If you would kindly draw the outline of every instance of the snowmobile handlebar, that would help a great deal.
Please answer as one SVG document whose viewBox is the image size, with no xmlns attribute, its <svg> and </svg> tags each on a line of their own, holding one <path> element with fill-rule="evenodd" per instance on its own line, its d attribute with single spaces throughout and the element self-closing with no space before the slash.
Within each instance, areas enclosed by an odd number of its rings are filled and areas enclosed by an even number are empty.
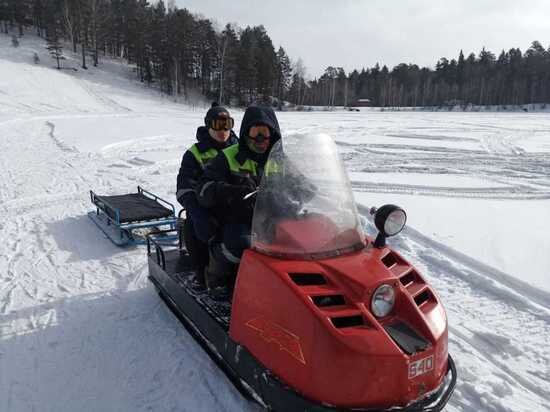
<svg viewBox="0 0 550 412">
<path fill-rule="evenodd" d="M 254 191 L 249 193 L 244 196 L 243 199 L 245 201 L 255 196 L 256 194 L 257 196 L 258 190 L 256 190 Z"/>
</svg>

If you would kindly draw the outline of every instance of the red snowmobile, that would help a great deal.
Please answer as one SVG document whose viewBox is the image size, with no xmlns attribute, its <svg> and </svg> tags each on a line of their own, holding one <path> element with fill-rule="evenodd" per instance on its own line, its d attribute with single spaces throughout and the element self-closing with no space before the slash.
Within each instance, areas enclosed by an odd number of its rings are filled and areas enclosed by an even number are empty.
<svg viewBox="0 0 550 412">
<path fill-rule="evenodd" d="M 241 391 L 272 411 L 294 411 L 376 410 L 381 411 L 441 411 L 451 397 L 456 381 L 456 369 L 448 351 L 447 321 L 445 311 L 439 297 L 418 271 L 385 242 L 386 237 L 399 233 L 405 225 L 406 213 L 396 206 L 386 205 L 373 212 L 375 225 L 380 232 L 375 240 L 365 236 L 345 170 L 338 155 L 335 143 L 327 136 L 294 136 L 277 143 L 272 149 L 256 199 L 252 229 L 252 245 L 243 254 L 232 295 L 225 301 L 193 286 L 193 273 L 187 253 L 182 246 L 169 248 L 150 237 L 148 245 L 150 279 L 168 305 Z"/>
</svg>

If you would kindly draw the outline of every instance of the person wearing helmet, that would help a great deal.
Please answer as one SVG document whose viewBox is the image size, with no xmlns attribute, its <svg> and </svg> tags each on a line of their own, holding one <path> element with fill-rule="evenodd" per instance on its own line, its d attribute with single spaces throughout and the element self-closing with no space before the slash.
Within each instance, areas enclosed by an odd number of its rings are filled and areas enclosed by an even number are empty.
<svg viewBox="0 0 550 412">
<path fill-rule="evenodd" d="M 188 149 L 183 156 L 177 180 L 177 191 L 176 196 L 178 201 L 186 211 L 186 222 L 183 229 L 186 247 L 190 254 L 194 268 L 197 274 L 196 280 L 200 285 L 204 285 L 204 269 L 208 263 L 208 240 L 215 234 L 217 224 L 213 215 L 199 205 L 195 191 L 197 184 L 203 173 L 204 169 L 209 162 L 217 156 L 220 151 L 238 143 L 237 137 L 233 131 L 234 121 L 231 117 L 228 110 L 214 102 L 206 114 L 204 121 L 206 125 L 198 127 L 196 135 L 197 142 Z"/>
<path fill-rule="evenodd" d="M 281 137 L 278 121 L 273 110 L 266 106 L 251 106 L 246 109 L 241 125 L 238 144 L 222 150 L 207 166 L 197 188 L 198 202 L 215 216 L 220 225 L 219 242 L 214 242 L 210 247 L 210 260 L 206 276 L 207 286 L 211 288 L 229 282 L 228 275 L 235 273 L 243 251 L 249 247 L 254 197 L 246 196 L 257 191 L 271 148 Z"/>
</svg>

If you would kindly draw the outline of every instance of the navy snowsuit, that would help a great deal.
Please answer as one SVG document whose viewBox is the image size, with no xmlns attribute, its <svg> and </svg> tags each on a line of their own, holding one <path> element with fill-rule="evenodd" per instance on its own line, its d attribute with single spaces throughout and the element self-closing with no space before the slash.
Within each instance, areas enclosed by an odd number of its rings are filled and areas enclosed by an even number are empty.
<svg viewBox="0 0 550 412">
<path fill-rule="evenodd" d="M 196 267 L 200 269 L 208 263 L 208 253 L 207 242 L 215 233 L 216 223 L 211 213 L 199 205 L 195 190 L 206 166 L 222 149 L 238 143 L 237 137 L 232 130 L 227 142 L 221 144 L 210 137 L 207 127 L 202 126 L 197 129 L 196 137 L 198 142 L 184 153 L 177 179 L 177 191 L 176 196 L 179 203 L 185 208 L 187 217 L 184 235 L 186 244 Z"/>
<path fill-rule="evenodd" d="M 222 242 L 226 251 L 231 252 L 225 255 L 234 263 L 238 262 L 242 253 L 250 245 L 250 235 L 253 211 L 253 202 L 243 200 L 244 195 L 257 189 L 259 185 L 268 156 L 272 146 L 281 138 L 280 128 L 274 112 L 270 107 L 256 106 L 251 106 L 246 109 L 241 125 L 238 145 L 223 150 L 206 167 L 197 187 L 198 202 L 210 211 L 223 228 L 222 233 Z M 251 127 L 259 124 L 266 125 L 271 130 L 270 146 L 264 154 L 255 153 L 247 147 L 248 134 Z"/>
</svg>

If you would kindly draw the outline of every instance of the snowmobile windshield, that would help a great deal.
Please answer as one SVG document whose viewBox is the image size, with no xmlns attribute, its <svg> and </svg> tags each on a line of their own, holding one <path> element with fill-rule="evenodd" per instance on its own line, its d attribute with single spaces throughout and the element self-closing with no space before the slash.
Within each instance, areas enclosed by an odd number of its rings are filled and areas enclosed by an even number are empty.
<svg viewBox="0 0 550 412">
<path fill-rule="evenodd" d="M 274 145 L 269 156 L 257 196 L 254 213 L 252 231 L 252 248 L 257 251 L 269 255 L 292 259 L 322 259 L 341 255 L 362 249 L 365 245 L 365 241 L 349 181 L 334 142 L 328 135 L 303 135 L 297 134 L 286 137 Z"/>
</svg>

